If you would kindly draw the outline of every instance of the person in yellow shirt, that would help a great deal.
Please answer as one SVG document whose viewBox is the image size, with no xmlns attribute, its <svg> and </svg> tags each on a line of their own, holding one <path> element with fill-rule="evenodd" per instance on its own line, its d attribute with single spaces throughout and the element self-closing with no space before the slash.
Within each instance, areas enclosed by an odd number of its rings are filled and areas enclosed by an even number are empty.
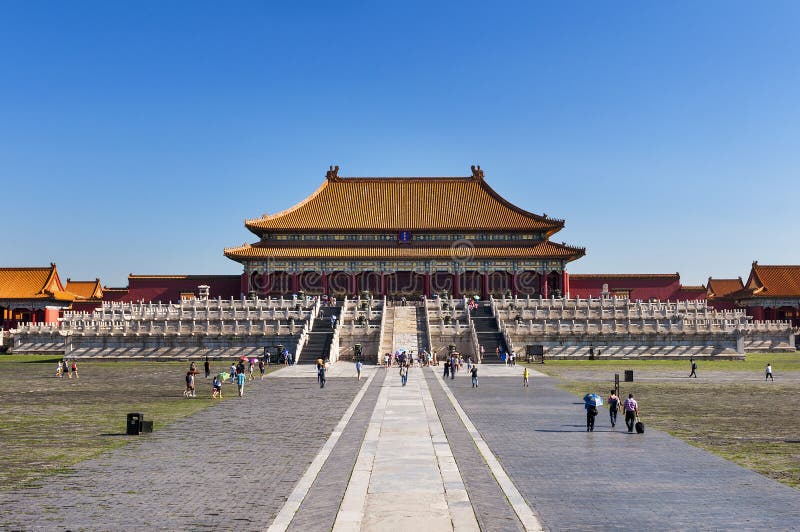
<svg viewBox="0 0 800 532">
<path fill-rule="evenodd" d="M 524 369 L 523 376 L 523 386 L 528 388 L 529 384 L 529 370 L 526 366 Z"/>
</svg>

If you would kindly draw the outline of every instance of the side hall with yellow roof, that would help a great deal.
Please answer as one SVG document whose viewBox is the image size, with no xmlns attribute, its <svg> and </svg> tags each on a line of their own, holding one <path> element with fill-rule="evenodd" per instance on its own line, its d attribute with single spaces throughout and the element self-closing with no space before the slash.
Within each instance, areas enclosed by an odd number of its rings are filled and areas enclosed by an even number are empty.
<svg viewBox="0 0 800 532">
<path fill-rule="evenodd" d="M 2 316 L 4 329 L 9 329 L 19 322 L 55 322 L 61 310 L 71 307 L 72 302 L 76 299 L 76 295 L 66 290 L 58 274 L 56 263 L 51 263 L 48 267 L 6 267 L 0 268 L 0 309 Z"/>
</svg>

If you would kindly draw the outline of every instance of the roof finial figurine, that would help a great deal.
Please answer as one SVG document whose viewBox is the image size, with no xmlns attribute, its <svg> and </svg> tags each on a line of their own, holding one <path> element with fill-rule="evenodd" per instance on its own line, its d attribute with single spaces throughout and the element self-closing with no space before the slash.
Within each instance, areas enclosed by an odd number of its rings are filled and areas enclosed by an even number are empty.
<svg viewBox="0 0 800 532">
<path fill-rule="evenodd" d="M 484 172 L 481 168 L 480 165 L 472 165 L 471 168 L 472 174 L 472 178 L 478 180 L 483 180 L 484 176 Z"/>
<path fill-rule="evenodd" d="M 335 181 L 339 179 L 338 175 L 339 167 L 338 165 L 335 166 L 331 165 L 329 170 L 326 174 L 326 178 L 330 181 Z"/>
</svg>

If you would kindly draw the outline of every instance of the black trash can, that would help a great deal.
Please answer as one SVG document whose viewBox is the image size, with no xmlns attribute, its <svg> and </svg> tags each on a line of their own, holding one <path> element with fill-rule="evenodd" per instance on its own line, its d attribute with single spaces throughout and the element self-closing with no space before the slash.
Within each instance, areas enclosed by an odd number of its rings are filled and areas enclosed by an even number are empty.
<svg viewBox="0 0 800 532">
<path fill-rule="evenodd" d="M 127 435 L 138 435 L 141 433 L 142 413 L 127 413 Z"/>
<path fill-rule="evenodd" d="M 624 381 L 627 382 L 632 382 L 634 381 L 633 374 L 633 370 L 625 370 L 624 373 Z"/>
</svg>

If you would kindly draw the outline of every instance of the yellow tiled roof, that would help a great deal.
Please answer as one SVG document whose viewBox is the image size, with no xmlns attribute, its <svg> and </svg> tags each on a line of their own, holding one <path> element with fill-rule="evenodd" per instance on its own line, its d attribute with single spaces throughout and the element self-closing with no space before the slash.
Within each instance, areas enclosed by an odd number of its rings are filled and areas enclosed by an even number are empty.
<svg viewBox="0 0 800 532">
<path fill-rule="evenodd" d="M 63 286 L 60 281 L 55 264 L 52 264 L 48 267 L 20 267 L 0 268 L 0 299 L 53 299 L 67 301 L 74 300 L 74 296 L 63 291 Z"/>
<path fill-rule="evenodd" d="M 444 260 L 522 259 L 530 259 L 551 258 L 573 260 L 584 255 L 586 250 L 548 241 L 544 241 L 528 247 L 515 246 L 511 247 L 501 246 L 474 247 L 470 246 L 430 247 L 396 245 L 383 247 L 379 246 L 338 246 L 312 247 L 308 246 L 298 247 L 263 247 L 246 245 L 234 248 L 226 248 L 224 252 L 226 256 L 234 260 L 257 259 L 282 259 L 291 260 L 314 259 L 347 260 L 353 259 L 362 260 Z"/>
<path fill-rule="evenodd" d="M 531 213 L 513 205 L 501 197 L 480 177 L 433 178 L 429 177 L 399 178 L 361 178 L 329 177 L 312 195 L 293 207 L 281 212 L 245 221 L 246 227 L 257 234 L 272 230 L 310 230 L 314 231 L 341 230 L 413 231 L 418 230 L 522 230 L 545 231 L 548 236 L 563 228 L 564 222 Z"/>
<path fill-rule="evenodd" d="M 68 278 L 65 290 L 68 292 L 83 299 L 102 299 L 103 290 L 99 278 L 93 281 L 74 281 Z"/>
<path fill-rule="evenodd" d="M 718 279 L 708 278 L 708 287 L 709 297 L 721 298 L 742 290 L 744 286 L 741 278 L 733 279 Z"/>
<path fill-rule="evenodd" d="M 800 297 L 800 265 L 759 265 L 755 262 L 752 267 L 750 278 L 748 280 L 746 291 L 750 292 L 750 297 Z"/>
</svg>

